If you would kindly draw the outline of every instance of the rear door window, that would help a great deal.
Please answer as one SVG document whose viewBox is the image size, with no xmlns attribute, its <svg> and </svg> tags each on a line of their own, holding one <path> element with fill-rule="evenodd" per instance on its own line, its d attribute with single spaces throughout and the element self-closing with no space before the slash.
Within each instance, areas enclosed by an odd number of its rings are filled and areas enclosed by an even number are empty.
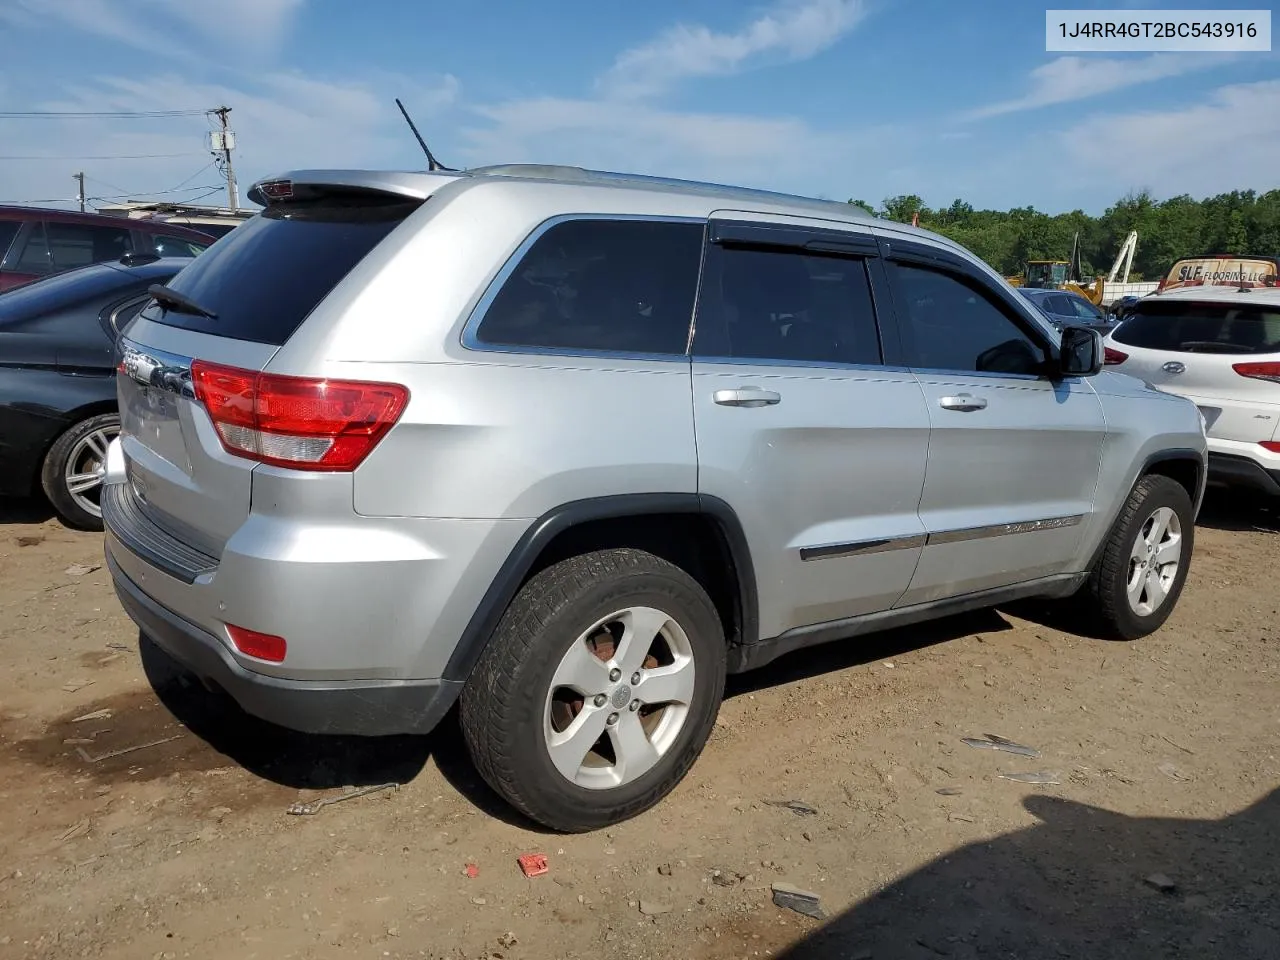
<svg viewBox="0 0 1280 960">
<path fill-rule="evenodd" d="M 572 219 L 555 224 L 539 235 L 511 272 L 484 313 L 474 335 L 480 344 L 559 350 L 683 356 L 686 352 L 699 273 L 704 227 L 702 223 L 616 219 Z"/>
<path fill-rule="evenodd" d="M 1247 305 L 1185 301 L 1141 302 L 1110 335 L 1116 342 L 1136 347 L 1171 352 L 1239 354 L 1263 354 L 1280 352 L 1280 305 Z"/>
<path fill-rule="evenodd" d="M 48 245 L 54 268 L 61 271 L 110 260 L 117 260 L 132 250 L 131 231 L 127 228 L 51 221 L 45 224 Z"/>
<path fill-rule="evenodd" d="M 0 220 L 0 262 L 5 259 L 10 246 L 16 236 L 21 224 L 17 221 L 6 221 Z"/>
<path fill-rule="evenodd" d="M 22 250 L 12 268 L 15 272 L 42 276 L 53 271 L 53 266 L 48 244 L 46 240 L 44 224 L 40 222 L 33 222 Z"/>
<path fill-rule="evenodd" d="M 217 316 L 213 318 L 150 305 L 144 312 L 147 318 L 164 324 L 235 339 L 282 345 L 337 284 L 422 202 L 362 191 L 273 204 L 240 226 L 181 271 L 168 285 Z"/>
<path fill-rule="evenodd" d="M 698 357 L 771 360 L 814 365 L 881 364 L 881 352 L 871 288 L 863 258 L 808 254 L 799 249 L 793 251 L 716 245 L 709 257 L 695 351 Z"/>
</svg>

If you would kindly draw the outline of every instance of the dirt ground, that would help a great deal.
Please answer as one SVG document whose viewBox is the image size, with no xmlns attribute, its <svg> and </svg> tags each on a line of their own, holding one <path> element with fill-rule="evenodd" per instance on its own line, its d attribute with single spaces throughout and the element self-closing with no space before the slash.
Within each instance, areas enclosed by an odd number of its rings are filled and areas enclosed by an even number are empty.
<svg viewBox="0 0 1280 960">
<path fill-rule="evenodd" d="M 1223 957 L 1280 957 L 1280 643 L 1278 639 L 1280 510 L 1219 493 L 1203 514 L 1190 581 L 1173 620 L 1151 639 L 1122 645 L 1064 633 L 1041 605 L 984 613 L 794 655 L 733 682 L 712 740 L 684 784 L 656 810 L 606 833 L 550 836 L 519 820 L 476 780 L 451 721 L 431 737 L 373 742 L 298 736 L 254 721 L 194 686 L 139 637 L 117 605 L 101 562 L 101 537 L 67 531 L 37 506 L 0 502 L 0 957 L 99 958 L 650 958 Z M 828 918 L 820 922 L 773 905 L 769 885 L 780 880 L 819 894 Z M 288 816 L 291 803 L 391 781 L 403 786 L 323 808 L 316 816 Z M 968 747 L 960 740 L 992 733 L 1037 748 L 1039 759 Z M 549 855 L 550 873 L 526 880 L 515 862 L 526 851 Z M 1039 772 L 1060 783 L 1036 786 L 1001 776 Z M 812 814 L 771 803 L 801 800 Z"/>
</svg>

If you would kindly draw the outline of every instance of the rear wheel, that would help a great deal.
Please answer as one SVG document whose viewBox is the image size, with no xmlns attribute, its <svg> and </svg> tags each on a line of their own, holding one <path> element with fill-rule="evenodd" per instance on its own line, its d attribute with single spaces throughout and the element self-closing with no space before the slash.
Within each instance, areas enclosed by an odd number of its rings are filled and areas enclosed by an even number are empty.
<svg viewBox="0 0 1280 960">
<path fill-rule="evenodd" d="M 700 753 L 712 728 L 725 685 L 725 642 L 717 612 L 702 587 L 681 569 L 642 550 L 617 549 L 582 555 L 554 565 L 531 579 L 511 604 L 461 696 L 462 729 L 476 767 L 488 783 L 526 816 L 554 829 L 573 832 L 598 828 L 629 818 L 657 803 L 679 782 Z"/>
<path fill-rule="evenodd" d="M 42 469 L 42 487 L 52 506 L 67 525 L 83 530 L 102 530 L 100 496 L 105 476 L 107 447 L 120 433 L 120 419 L 115 413 L 95 416 L 77 423 L 56 440 L 46 457 Z"/>
<path fill-rule="evenodd" d="M 1142 478 L 1135 486 L 1111 532 L 1088 583 L 1103 630 L 1114 637 L 1127 640 L 1143 637 L 1158 629 L 1171 614 L 1183 588 L 1189 568 L 1194 540 L 1193 506 L 1185 488 L 1168 477 L 1153 475 Z"/>
</svg>

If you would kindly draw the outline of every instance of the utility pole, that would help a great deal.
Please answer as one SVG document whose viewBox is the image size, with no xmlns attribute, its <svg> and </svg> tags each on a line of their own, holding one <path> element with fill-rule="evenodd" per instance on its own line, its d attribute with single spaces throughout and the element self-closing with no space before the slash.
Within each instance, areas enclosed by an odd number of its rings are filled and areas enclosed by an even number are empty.
<svg viewBox="0 0 1280 960">
<path fill-rule="evenodd" d="M 73 175 L 73 179 L 77 179 L 79 184 L 78 195 L 80 212 L 85 212 L 86 205 L 85 186 L 85 176 L 84 172 L 79 172 Z"/>
<path fill-rule="evenodd" d="M 220 137 L 215 133 L 215 152 L 221 153 L 225 166 L 229 204 L 230 208 L 234 213 L 238 208 L 238 197 L 237 186 L 231 156 L 231 152 L 234 146 L 234 134 L 229 130 L 228 116 L 232 109 L 223 105 L 210 112 L 217 116 L 221 125 Z"/>
</svg>

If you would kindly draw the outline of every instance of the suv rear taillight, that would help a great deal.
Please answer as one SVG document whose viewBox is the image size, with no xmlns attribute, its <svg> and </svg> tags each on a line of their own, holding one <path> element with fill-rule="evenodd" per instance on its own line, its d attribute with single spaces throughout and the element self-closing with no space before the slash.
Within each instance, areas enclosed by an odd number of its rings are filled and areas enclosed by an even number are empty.
<svg viewBox="0 0 1280 960">
<path fill-rule="evenodd" d="M 1115 365 L 1120 364 L 1128 359 L 1128 354 L 1110 347 L 1104 347 L 1104 365 Z"/>
<path fill-rule="evenodd" d="M 197 360 L 191 364 L 194 392 L 207 411 L 227 452 L 266 464 L 311 471 L 349 471 L 358 466 L 397 421 L 409 400 L 408 388 L 398 384 L 297 377 L 267 374 Z"/>
<path fill-rule="evenodd" d="M 1280 362 L 1250 362 L 1234 364 L 1232 369 L 1241 376 L 1280 383 Z"/>
</svg>

